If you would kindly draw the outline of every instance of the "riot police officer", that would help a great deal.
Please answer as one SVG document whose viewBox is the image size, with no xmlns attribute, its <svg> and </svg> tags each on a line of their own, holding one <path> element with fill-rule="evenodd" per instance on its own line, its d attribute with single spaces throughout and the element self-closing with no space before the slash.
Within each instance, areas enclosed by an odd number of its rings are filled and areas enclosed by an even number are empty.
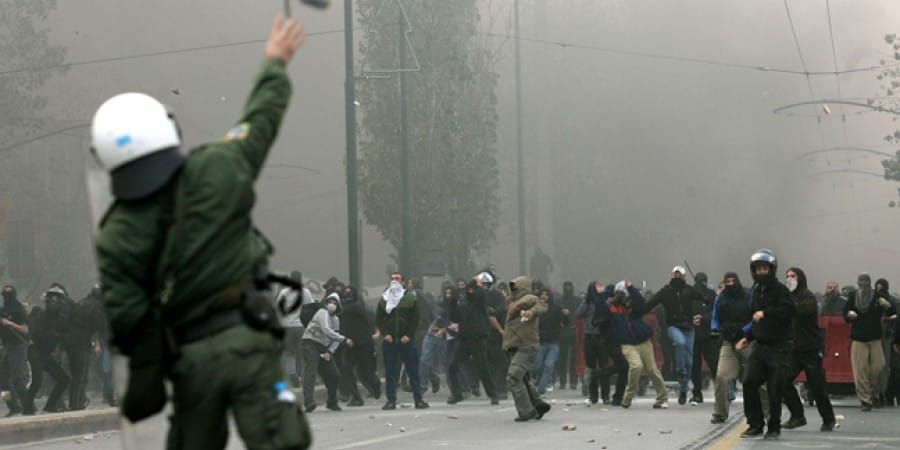
<svg viewBox="0 0 900 450">
<path fill-rule="evenodd" d="M 250 221 L 255 197 L 253 185 L 262 168 L 286 110 L 292 87 L 285 67 L 305 41 L 306 33 L 299 21 L 277 17 L 266 44 L 264 64 L 239 121 L 221 141 L 200 146 L 185 155 L 177 122 L 161 103 L 145 94 L 127 93 L 112 97 L 99 108 L 92 121 L 92 150 L 111 177 L 112 192 L 117 202 L 107 212 L 96 241 L 102 289 L 114 345 L 130 358 L 129 390 L 123 399 L 123 413 L 132 420 L 151 414 L 165 404 L 165 392 L 154 376 L 162 366 L 173 384 L 173 408 L 167 446 L 172 449 L 222 449 L 227 443 L 227 413 L 230 409 L 243 442 L 251 449 L 301 449 L 310 446 L 310 432 L 302 411 L 283 381 L 280 363 L 282 340 L 255 319 L 263 315 L 247 313 L 264 297 L 257 275 L 265 271 L 272 248 Z M 133 384 L 150 386 L 137 401 L 128 397 Z"/>
</svg>

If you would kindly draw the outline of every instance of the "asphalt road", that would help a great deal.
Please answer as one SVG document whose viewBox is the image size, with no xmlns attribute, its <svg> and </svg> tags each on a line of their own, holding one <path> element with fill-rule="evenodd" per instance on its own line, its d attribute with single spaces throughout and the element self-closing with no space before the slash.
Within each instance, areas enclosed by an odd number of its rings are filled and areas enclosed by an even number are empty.
<svg viewBox="0 0 900 450">
<path fill-rule="evenodd" d="M 713 404 L 708 402 L 699 406 L 679 406 L 672 396 L 670 410 L 653 410 L 651 396 L 640 399 L 627 411 L 619 407 L 586 406 L 576 391 L 555 391 L 547 399 L 554 402 L 553 408 L 542 421 L 516 424 L 512 420 L 516 414 L 511 399 L 492 407 L 486 399 L 471 399 L 456 405 L 446 405 L 444 393 L 425 397 L 433 406 L 427 410 L 404 408 L 389 412 L 381 411 L 381 403 L 367 399 L 367 406 L 334 412 L 321 408 L 308 415 L 316 439 L 313 448 L 334 450 L 357 449 L 420 450 L 424 448 L 475 449 L 510 449 L 533 448 L 569 449 L 665 449 L 766 450 L 780 448 L 900 449 L 900 408 L 888 408 L 862 414 L 850 398 L 835 403 L 841 426 L 832 433 L 818 432 L 820 421 L 814 408 L 807 408 L 808 426 L 797 430 L 784 430 L 780 441 L 742 440 L 737 435 L 745 428 L 738 401 L 733 406 L 733 413 L 737 413 L 725 427 L 709 424 Z M 36 443 L 13 448 L 57 450 L 93 449 L 102 450 L 124 449 L 122 432 L 111 432 Z M 164 449 L 165 418 L 158 415 L 136 429 L 137 449 Z M 238 439 L 232 436 L 228 449 L 243 449 Z M 402 393 L 399 402 L 412 402 L 408 394 Z M 563 431 L 563 425 L 575 425 L 574 431 Z"/>
<path fill-rule="evenodd" d="M 586 407 L 579 391 L 555 391 L 547 397 L 554 407 L 543 420 L 524 423 L 513 423 L 516 412 L 512 400 L 501 401 L 500 405 L 491 406 L 488 400 L 474 398 L 455 405 L 445 405 L 446 396 L 443 392 L 425 397 L 433 406 L 426 410 L 399 407 L 396 411 L 381 411 L 381 403 L 367 399 L 366 406 L 334 412 L 321 408 L 308 415 L 315 438 L 313 448 L 339 450 L 359 448 L 400 450 L 430 448 L 472 449 L 559 448 L 632 449 L 636 448 L 683 449 L 700 448 L 699 443 L 712 432 L 721 432 L 727 429 L 709 424 L 711 403 L 695 407 L 678 405 L 674 402 L 669 410 L 654 410 L 652 397 L 639 398 L 631 408 L 596 406 Z M 94 449 L 101 450 L 123 449 L 123 432 L 110 432 L 35 443 L 13 448 L 30 448 L 46 450 Z M 165 419 L 161 414 L 136 428 L 136 449 L 164 449 Z M 232 435 L 228 449 L 244 448 Z M 410 395 L 402 392 L 398 401 L 411 403 Z M 563 427 L 568 424 L 575 425 L 574 431 L 564 431 Z"/>
</svg>

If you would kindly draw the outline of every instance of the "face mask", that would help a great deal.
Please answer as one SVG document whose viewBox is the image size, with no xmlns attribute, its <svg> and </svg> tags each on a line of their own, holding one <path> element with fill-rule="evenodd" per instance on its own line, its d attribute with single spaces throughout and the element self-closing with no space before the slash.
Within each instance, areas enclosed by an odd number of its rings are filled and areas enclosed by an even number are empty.
<svg viewBox="0 0 900 450">
<path fill-rule="evenodd" d="M 326 305 L 326 309 L 330 314 L 334 314 L 335 313 L 337 309 L 337 305 L 333 304 L 334 303 L 330 303 Z"/>
<path fill-rule="evenodd" d="M 686 283 L 683 278 L 675 278 L 671 279 L 670 284 L 673 288 L 680 289 L 678 290 L 683 289 L 686 285 Z"/>
<path fill-rule="evenodd" d="M 797 279 L 793 278 L 786 278 L 785 283 L 786 287 L 792 292 L 794 292 L 797 288 L 798 284 Z"/>
<path fill-rule="evenodd" d="M 6 291 L 2 293 L 3 300 L 7 301 L 13 300 L 17 297 L 16 296 L 15 292 Z"/>
<path fill-rule="evenodd" d="M 614 298 L 615 302 L 622 304 L 624 304 L 627 298 L 627 294 L 621 291 L 617 291 L 616 293 L 615 291 Z"/>
<path fill-rule="evenodd" d="M 737 285 L 725 285 L 723 289 L 723 293 L 729 296 L 733 296 L 737 294 L 739 289 Z"/>
</svg>

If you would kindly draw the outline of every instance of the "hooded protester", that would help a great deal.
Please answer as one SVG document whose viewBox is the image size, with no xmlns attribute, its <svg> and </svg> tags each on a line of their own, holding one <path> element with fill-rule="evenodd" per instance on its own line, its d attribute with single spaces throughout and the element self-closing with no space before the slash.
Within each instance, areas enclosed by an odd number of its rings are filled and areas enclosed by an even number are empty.
<svg viewBox="0 0 900 450">
<path fill-rule="evenodd" d="M 622 280 L 615 285 L 612 295 L 605 307 L 601 307 L 598 311 L 608 321 L 615 342 L 621 345 L 621 351 L 628 365 L 627 386 L 620 405 L 626 409 L 631 407 L 633 399 L 637 392 L 642 372 L 646 369 L 657 395 L 653 409 L 668 409 L 668 394 L 662 376 L 657 367 L 651 340 L 654 332 L 647 323 L 641 318 L 652 309 L 638 290 L 634 288 L 629 280 Z"/>
<path fill-rule="evenodd" d="M 349 347 L 353 347 L 353 341 L 339 333 L 340 327 L 341 300 L 339 294 L 332 292 L 322 302 L 323 307 L 318 310 L 309 322 L 303 335 L 304 362 L 303 366 L 304 372 L 302 379 L 304 399 L 306 412 L 312 412 L 316 407 L 314 396 L 316 373 L 321 376 L 325 384 L 328 396 L 326 405 L 327 409 L 340 412 L 341 408 L 338 404 L 337 393 L 340 377 L 340 373 L 334 355 L 341 344 L 345 344 Z"/>
<path fill-rule="evenodd" d="M 28 368 L 27 363 L 29 330 L 25 308 L 19 299 L 15 288 L 11 285 L 5 285 L 2 290 L 3 305 L 0 311 L 0 337 L 5 351 L 0 366 L 0 388 L 11 392 L 7 405 L 9 409 L 8 417 L 24 412 L 22 404 L 25 400 L 27 395 L 26 386 L 28 375 Z"/>
<path fill-rule="evenodd" d="M 564 389 L 568 381 L 569 389 L 576 389 L 578 382 L 576 367 L 575 326 L 575 320 L 570 319 L 568 324 L 564 325 L 560 334 L 560 341 L 559 356 L 556 371 L 560 386 L 560 389 Z M 565 316 L 570 317 L 578 310 L 582 300 L 575 293 L 574 284 L 570 281 L 565 281 L 563 285 L 563 291 L 559 303 Z"/>
<path fill-rule="evenodd" d="M 711 320 L 711 336 L 721 338 L 719 358 L 714 385 L 715 404 L 711 423 L 716 424 L 725 423 L 729 416 L 730 403 L 729 392 L 732 383 L 744 373 L 753 347 L 752 343 L 746 348 L 738 350 L 735 345 L 744 337 L 743 327 L 752 320 L 752 312 L 745 288 L 741 284 L 738 274 L 734 272 L 726 272 L 723 278 L 723 289 L 716 299 L 713 308 Z M 760 398 L 763 404 L 763 411 L 767 409 L 768 401 L 767 393 Z"/>
<path fill-rule="evenodd" d="M 488 361 L 487 354 L 487 338 L 491 331 L 490 310 L 488 303 L 489 290 L 487 286 L 494 283 L 494 276 L 487 272 L 480 272 L 467 286 L 464 295 L 451 305 L 449 313 L 450 320 L 456 325 L 458 343 L 454 352 L 450 357 L 449 369 L 450 379 L 450 396 L 446 403 L 453 404 L 463 401 L 462 388 L 458 383 L 460 371 L 463 367 L 464 362 L 469 361 L 473 366 L 492 404 L 499 404 L 499 399 L 496 392 L 492 367 Z"/>
<path fill-rule="evenodd" d="M 584 319 L 584 346 L 583 350 L 586 369 L 584 381 L 587 386 L 588 401 L 592 404 L 596 404 L 601 397 L 604 404 L 621 405 L 621 400 L 624 395 L 627 381 L 628 364 L 621 352 L 621 346 L 614 338 L 608 316 L 605 311 L 608 307 L 608 299 L 614 296 L 613 286 L 605 286 L 599 281 L 593 281 L 587 287 L 585 297 L 583 302 L 576 312 L 576 318 Z M 617 374 L 616 388 L 610 402 L 610 376 L 613 372 Z M 611 358 L 613 363 L 609 364 Z"/>
<path fill-rule="evenodd" d="M 793 338 L 793 320 L 796 308 L 791 292 L 776 279 L 777 260 L 773 252 L 767 249 L 759 249 L 751 257 L 750 267 L 755 283 L 750 293 L 752 320 L 742 328 L 743 336 L 734 347 L 739 351 L 748 347 L 750 342 L 756 342 L 749 358 L 743 388 L 745 413 L 749 425 L 748 429 L 741 434 L 741 438 L 753 438 L 764 434 L 764 426 L 768 425 L 764 439 L 776 439 L 780 438 L 782 403 L 785 371 L 790 361 L 791 353 L 790 342 Z M 765 384 L 767 388 L 769 415 L 767 424 L 764 416 L 759 388 Z"/>
<path fill-rule="evenodd" d="M 32 343 L 29 349 L 29 360 L 31 367 L 33 381 L 29 387 L 23 407 L 23 415 L 32 415 L 36 413 L 34 401 L 43 384 L 44 373 L 50 375 L 53 380 L 53 388 L 43 409 L 47 413 L 65 411 L 65 404 L 62 400 L 62 395 L 69 386 L 70 378 L 53 356 L 60 344 L 61 338 L 61 332 L 60 314 L 61 304 L 56 295 L 42 294 L 44 300 L 45 308 L 37 306 L 32 309 L 29 318 L 29 327 Z"/>
<path fill-rule="evenodd" d="M 427 331 L 423 339 L 419 372 L 421 385 L 424 389 L 431 383 L 433 393 L 438 393 L 440 386 L 439 379 L 435 380 L 431 376 L 435 362 L 446 374 L 448 361 L 446 352 L 447 346 L 446 334 L 449 323 L 447 315 L 447 309 L 456 296 L 454 287 L 449 282 L 444 284 L 441 299 L 435 302 L 433 309 L 433 319 L 429 324 Z"/>
<path fill-rule="evenodd" d="M 695 334 L 693 322 L 695 303 L 703 303 L 705 298 L 692 287 L 687 285 L 685 279 L 686 269 L 681 266 L 676 266 L 672 269 L 670 282 L 656 293 L 648 304 L 649 310 L 660 304 L 665 310 L 665 319 L 667 326 L 667 334 L 675 348 L 675 367 L 679 384 L 679 404 L 684 405 L 687 401 L 688 382 L 691 375 L 693 360 L 693 350 Z"/>
<path fill-rule="evenodd" d="M 785 377 L 785 386 L 784 401 L 791 414 L 790 419 L 782 426 L 790 430 L 807 424 L 803 405 L 796 389 L 792 389 L 792 383 L 802 370 L 806 375 L 806 382 L 823 422 L 820 431 L 832 431 L 836 424 L 833 409 L 829 398 L 825 390 L 826 381 L 825 372 L 822 362 L 824 347 L 824 337 L 818 325 L 818 309 L 815 295 L 808 289 L 806 276 L 802 269 L 794 267 L 787 270 L 785 284 L 792 294 L 796 307 L 796 312 L 793 319 L 794 337 L 790 368 Z"/>
<path fill-rule="evenodd" d="M 421 410 L 430 406 L 423 400 L 418 369 L 418 358 L 415 341 L 413 340 L 420 316 L 418 300 L 413 292 L 408 292 L 403 286 L 403 274 L 396 272 L 391 274 L 390 286 L 383 294 L 377 306 L 375 320 L 379 333 L 383 338 L 382 344 L 385 372 L 385 386 L 386 402 L 382 410 L 396 410 L 396 390 L 399 378 L 401 365 L 407 370 L 416 408 Z"/>
<path fill-rule="evenodd" d="M 539 395 L 545 395 L 552 387 L 552 381 L 559 353 L 559 338 L 561 331 L 569 322 L 568 314 L 563 314 L 563 308 L 555 302 L 552 292 L 546 288 L 539 291 L 540 300 L 547 303 L 548 309 L 541 317 L 539 328 L 540 344 L 538 354 L 536 358 L 534 370 L 535 378 L 539 379 L 537 387 Z"/>
<path fill-rule="evenodd" d="M 884 351 L 886 359 L 885 373 L 883 377 L 883 402 L 884 406 L 892 406 L 900 400 L 900 354 L 894 350 L 893 344 L 897 338 L 897 330 L 900 320 L 894 319 L 885 320 L 884 341 Z M 900 307 L 897 299 L 890 294 L 890 285 L 887 279 L 881 278 L 876 281 L 875 286 L 876 296 L 886 298 L 894 305 L 895 311 L 900 311 Z"/>
<path fill-rule="evenodd" d="M 717 370 L 718 359 L 720 348 L 719 342 L 710 339 L 710 326 L 711 314 L 717 293 L 707 286 L 708 280 L 707 274 L 703 272 L 698 272 L 695 277 L 694 289 L 701 295 L 703 301 L 693 303 L 693 311 L 692 324 L 694 325 L 695 333 L 691 374 L 691 379 L 693 388 L 690 403 L 693 407 L 703 402 L 703 380 L 702 361 L 706 361 L 711 376 L 715 377 Z"/>
<path fill-rule="evenodd" d="M 857 278 L 857 291 L 849 298 L 844 310 L 844 320 L 851 324 L 851 361 L 856 392 L 861 404 L 862 411 L 866 412 L 870 411 L 875 403 L 879 401 L 877 389 L 885 363 L 882 342 L 883 333 L 881 320 L 884 316 L 896 320 L 896 312 L 894 306 L 888 298 L 876 296 L 875 291 L 872 287 L 871 278 L 868 274 L 862 273 Z"/>
<path fill-rule="evenodd" d="M 341 370 L 341 383 L 351 397 L 348 406 L 363 406 L 363 401 L 357 385 L 357 373 L 364 386 L 375 399 L 380 398 L 381 392 L 380 381 L 376 374 L 376 361 L 373 356 L 375 352 L 373 336 L 375 330 L 370 312 L 367 308 L 359 292 L 354 286 L 346 285 L 341 301 L 341 332 L 354 344 L 343 349 L 343 354 Z"/>
<path fill-rule="evenodd" d="M 530 371 L 533 366 L 540 342 L 539 329 L 540 316 L 547 311 L 547 303 L 531 293 L 531 280 L 521 275 L 510 282 L 510 296 L 506 301 L 506 327 L 502 346 L 508 353 L 510 362 L 507 374 L 507 385 L 513 397 L 518 415 L 514 420 L 518 422 L 525 422 L 535 419 L 539 420 L 551 409 L 550 405 L 541 399 L 531 380 Z"/>
</svg>

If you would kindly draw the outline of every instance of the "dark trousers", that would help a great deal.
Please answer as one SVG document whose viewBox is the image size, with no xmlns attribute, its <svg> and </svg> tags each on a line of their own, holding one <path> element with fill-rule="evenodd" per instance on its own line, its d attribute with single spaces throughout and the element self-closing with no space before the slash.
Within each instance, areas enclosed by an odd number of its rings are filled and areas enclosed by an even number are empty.
<svg viewBox="0 0 900 450">
<path fill-rule="evenodd" d="M 559 356 L 557 362 L 557 377 L 561 387 L 568 385 L 574 389 L 577 385 L 578 379 L 576 369 L 576 351 L 574 335 L 571 336 L 565 335 L 560 340 Z"/>
<path fill-rule="evenodd" d="M 28 389 L 22 406 L 24 414 L 34 414 L 36 411 L 34 404 L 35 397 L 42 387 L 45 372 L 52 377 L 54 385 L 51 392 L 44 407 L 44 411 L 49 412 L 56 412 L 64 409 L 64 405 L 60 404 L 61 397 L 70 383 L 70 377 L 62 368 L 49 352 L 43 352 L 32 346 L 29 349 L 29 361 L 31 366 L 32 378 L 32 382 Z"/>
<path fill-rule="evenodd" d="M 302 347 L 304 358 L 302 366 L 303 372 L 302 381 L 304 400 L 305 405 L 310 406 L 315 404 L 315 391 L 316 373 L 321 377 L 325 385 L 327 393 L 327 403 L 330 405 L 337 405 L 337 391 L 340 377 L 340 373 L 334 355 L 328 361 L 321 356 L 328 351 L 324 346 L 316 342 L 304 339 Z"/>
<path fill-rule="evenodd" d="M 617 377 L 613 400 L 619 402 L 623 397 L 627 383 L 629 366 L 621 350 L 621 346 L 599 335 L 585 335 L 584 347 L 586 366 L 590 374 L 587 380 L 590 402 L 598 402 L 598 386 L 599 388 L 599 397 L 607 401 L 610 397 L 610 378 L 614 373 Z"/>
<path fill-rule="evenodd" d="M 471 365 L 465 360 L 462 364 L 462 370 L 458 370 L 456 380 L 464 393 L 468 394 L 470 391 L 470 386 L 469 379 L 476 379 L 477 377 L 471 376 Z M 448 387 L 452 385 L 450 378 L 449 364 L 459 345 L 459 338 L 455 339 L 449 340 L 447 342 L 446 354 L 448 367 L 445 374 Z"/>
<path fill-rule="evenodd" d="M 459 338 L 459 343 L 451 359 L 448 370 L 450 374 L 450 385 L 451 395 L 458 398 L 462 396 L 462 389 L 457 381 L 459 379 L 458 374 L 463 362 L 470 357 L 479 378 L 484 386 L 486 395 L 492 398 L 496 396 L 494 388 L 494 376 L 493 371 L 487 360 L 487 338 Z M 469 380 L 470 384 L 474 380 Z"/>
<path fill-rule="evenodd" d="M 499 396 L 507 395 L 508 391 L 506 376 L 508 370 L 509 362 L 507 352 L 502 349 L 502 337 L 498 335 L 493 335 L 487 339 L 487 356 L 493 375 L 493 384 L 495 394 Z"/>
<path fill-rule="evenodd" d="M 373 357 L 374 353 L 374 345 L 353 346 L 355 347 L 343 349 L 340 384 L 342 391 L 347 393 L 352 399 L 362 400 L 357 384 L 357 374 L 364 387 L 375 397 L 379 397 L 381 390 L 380 381 L 376 374 L 376 362 Z"/>
<path fill-rule="evenodd" d="M 23 342 L 15 342 L 17 343 L 5 346 L 5 354 L 0 364 L 0 388 L 11 391 L 11 396 L 7 403 L 9 410 L 17 413 L 22 411 L 22 404 L 26 398 L 27 392 L 26 383 L 28 374 L 27 363 L 27 356 L 28 346 Z"/>
<path fill-rule="evenodd" d="M 85 386 L 87 379 L 89 348 L 80 344 L 83 342 L 79 339 L 75 339 L 70 346 L 65 347 L 65 351 L 68 362 L 70 378 L 69 391 L 69 410 L 82 410 L 86 408 L 87 402 L 85 392 Z"/>
<path fill-rule="evenodd" d="M 401 364 L 405 368 L 409 375 L 409 382 L 413 392 L 414 400 L 418 402 L 422 401 L 422 390 L 420 384 L 420 379 L 418 369 L 418 357 L 415 342 L 411 340 L 408 344 L 403 344 L 396 340 L 392 343 L 382 342 L 382 352 L 384 360 L 385 372 L 385 388 L 386 398 L 388 402 L 396 403 L 396 390 L 400 374 Z"/>
<path fill-rule="evenodd" d="M 707 338 L 699 339 L 695 337 L 693 351 L 693 358 L 691 378 L 693 387 L 693 396 L 702 398 L 703 381 L 702 362 L 704 359 L 708 366 L 711 378 L 714 378 L 717 372 L 718 360 L 721 344 L 720 340 L 711 339 Z"/>
<path fill-rule="evenodd" d="M 781 431 L 781 416 L 785 377 L 791 361 L 791 342 L 769 345 L 758 343 L 757 341 L 749 358 L 743 388 L 745 414 L 749 425 L 756 428 L 763 428 L 765 424 L 759 388 L 765 384 L 768 390 L 769 408 L 769 420 L 768 427 L 769 431 Z"/>
<path fill-rule="evenodd" d="M 799 418 L 804 416 L 804 408 L 797 391 L 792 384 L 801 371 L 805 372 L 810 395 L 814 400 L 819 413 L 824 423 L 835 423 L 835 418 L 831 402 L 825 390 L 825 373 L 822 363 L 822 353 L 816 349 L 812 351 L 796 351 L 792 352 L 790 365 L 785 377 L 784 401 L 790 412 L 792 417 Z"/>
</svg>

